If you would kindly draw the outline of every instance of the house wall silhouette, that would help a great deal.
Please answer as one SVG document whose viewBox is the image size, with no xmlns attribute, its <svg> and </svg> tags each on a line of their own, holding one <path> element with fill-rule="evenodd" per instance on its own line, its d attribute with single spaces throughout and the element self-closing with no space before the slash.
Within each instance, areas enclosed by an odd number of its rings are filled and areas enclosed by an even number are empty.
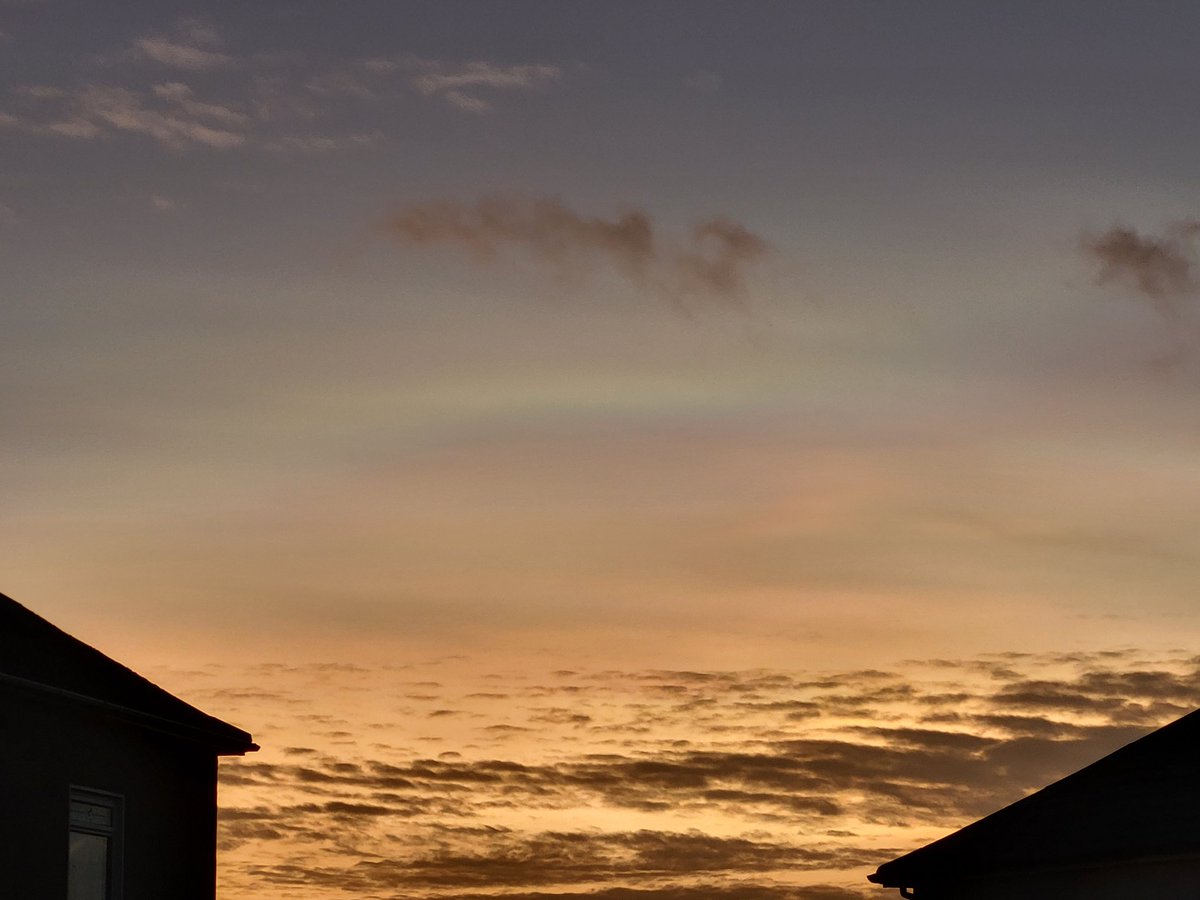
<svg viewBox="0 0 1200 900">
<path fill-rule="evenodd" d="M 33 900 L 213 900 L 215 889 L 216 773 L 218 756 L 239 755 L 258 749 L 247 733 L 201 712 L 91 647 L 65 633 L 6 596 L 0 595 L 0 844 L 4 872 L 0 873 L 0 896 Z"/>
<path fill-rule="evenodd" d="M 1200 711 L 1196 711 L 1122 748 L 1087 767 L 948 836 L 879 867 L 869 880 L 920 900 L 988 900 L 1017 897 L 1027 900 L 1197 900 L 1200 896 Z"/>
</svg>

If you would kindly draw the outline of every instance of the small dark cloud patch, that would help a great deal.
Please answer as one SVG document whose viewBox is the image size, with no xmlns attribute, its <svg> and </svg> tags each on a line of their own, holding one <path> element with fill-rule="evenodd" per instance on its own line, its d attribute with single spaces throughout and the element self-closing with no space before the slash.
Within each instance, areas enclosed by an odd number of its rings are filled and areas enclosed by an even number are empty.
<svg viewBox="0 0 1200 900">
<path fill-rule="evenodd" d="M 1153 303 L 1160 312 L 1174 317 L 1179 300 L 1197 292 L 1195 241 L 1200 232 L 1200 221 L 1190 219 L 1171 223 L 1159 235 L 1142 233 L 1132 227 L 1116 225 L 1102 232 L 1084 234 L 1081 239 L 1081 249 L 1098 267 L 1096 282 L 1102 285 L 1115 284 L 1130 288 Z"/>
</svg>

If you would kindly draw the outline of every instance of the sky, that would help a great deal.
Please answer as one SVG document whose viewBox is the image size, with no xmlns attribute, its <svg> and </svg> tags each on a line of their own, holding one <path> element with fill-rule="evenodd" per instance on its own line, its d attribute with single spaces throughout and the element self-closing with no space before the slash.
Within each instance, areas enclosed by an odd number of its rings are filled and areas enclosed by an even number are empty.
<svg viewBox="0 0 1200 900">
<path fill-rule="evenodd" d="M 263 752 L 222 766 L 221 899 L 595 895 L 602 900 L 880 896 L 862 878 L 879 863 L 1021 795 L 1197 704 L 1200 319 L 1196 10 L 1183 3 L 537 2 L 120 2 L 0 0 L 0 559 L 5 593 L 214 714 L 252 731 Z"/>
</svg>

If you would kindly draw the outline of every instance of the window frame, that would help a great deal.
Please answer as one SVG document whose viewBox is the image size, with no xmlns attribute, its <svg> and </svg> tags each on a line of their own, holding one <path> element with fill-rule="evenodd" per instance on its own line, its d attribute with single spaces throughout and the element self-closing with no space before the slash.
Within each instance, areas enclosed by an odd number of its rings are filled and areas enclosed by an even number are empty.
<svg viewBox="0 0 1200 900">
<path fill-rule="evenodd" d="M 107 881 L 106 900 L 123 900 L 124 839 L 125 799 L 123 795 L 90 787 L 69 785 L 67 815 L 68 861 L 70 850 L 70 837 L 72 833 L 96 835 L 108 838 L 107 849 Z M 110 811 L 109 824 L 82 822 L 75 817 L 73 808 L 76 803 L 85 803 L 89 805 L 102 807 Z"/>
</svg>

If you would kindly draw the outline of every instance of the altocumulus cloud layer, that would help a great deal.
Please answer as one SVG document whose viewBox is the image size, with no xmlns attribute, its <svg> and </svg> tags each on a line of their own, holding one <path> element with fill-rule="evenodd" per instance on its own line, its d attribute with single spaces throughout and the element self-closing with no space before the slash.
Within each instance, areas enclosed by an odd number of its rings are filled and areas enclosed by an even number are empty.
<svg viewBox="0 0 1200 900">
<path fill-rule="evenodd" d="M 435 60 L 398 49 L 389 55 L 352 57 L 315 64 L 285 47 L 269 52 L 234 47 L 211 21 L 183 17 L 82 58 L 55 81 L 16 84 L 0 95 L 0 129 L 74 142 L 146 138 L 168 151 L 265 151 L 274 153 L 315 154 L 364 149 L 385 143 L 398 128 L 397 110 L 418 99 L 471 115 L 496 113 L 505 98 L 546 90 L 564 78 L 561 67 L 541 61 Z M 349 127 L 342 112 L 352 103 L 370 126 Z"/>
<path fill-rule="evenodd" d="M 1134 651 L 1058 656 L 1001 655 L 966 661 L 931 660 L 901 664 L 894 670 L 824 674 L 772 671 L 557 671 L 538 677 L 517 673 L 465 676 L 470 669 L 448 661 L 409 668 L 262 667 L 246 672 L 167 673 L 174 688 L 253 729 L 266 748 L 260 755 L 222 765 L 221 870 L 228 896 L 262 893 L 296 898 L 377 897 L 594 896 L 602 900 L 696 898 L 844 898 L 872 896 L 862 878 L 883 860 L 1022 796 L 1200 703 L 1200 659 L 1182 653 L 1149 660 Z"/>
<path fill-rule="evenodd" d="M 682 241 L 663 234 L 645 209 L 631 208 L 611 218 L 584 215 L 554 197 L 492 195 L 467 203 L 448 200 L 405 206 L 387 220 L 388 231 L 405 244 L 422 245 L 452 244 L 464 248 L 481 262 L 494 262 L 505 247 L 519 248 L 563 277 L 576 278 L 607 264 L 638 287 L 682 305 L 699 298 L 737 304 L 741 299 L 748 270 L 768 252 L 768 242 L 743 224 L 719 215 L 697 221 Z"/>
</svg>

